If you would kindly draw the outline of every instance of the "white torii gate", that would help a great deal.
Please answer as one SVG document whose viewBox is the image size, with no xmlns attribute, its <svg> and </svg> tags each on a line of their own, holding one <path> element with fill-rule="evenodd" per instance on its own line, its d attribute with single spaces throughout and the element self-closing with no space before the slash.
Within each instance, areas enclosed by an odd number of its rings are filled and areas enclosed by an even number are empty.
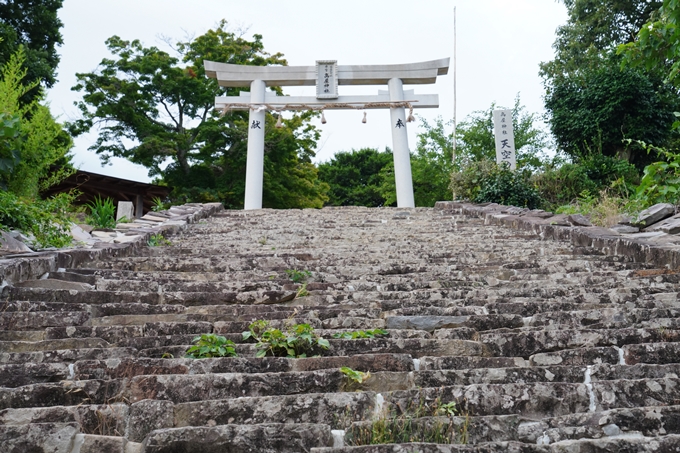
<svg viewBox="0 0 680 453">
<path fill-rule="evenodd" d="M 431 84 L 436 82 L 437 75 L 448 74 L 449 58 L 418 63 L 390 65 L 338 65 L 334 60 L 319 60 L 315 66 L 250 66 L 204 61 L 206 76 L 218 79 L 219 85 L 226 87 L 250 87 L 250 92 L 243 92 L 238 96 L 216 97 L 215 107 L 224 111 L 231 109 L 250 109 L 244 210 L 262 209 L 265 113 L 266 109 L 283 110 L 310 110 L 390 108 L 397 203 L 399 207 L 414 207 L 414 201 L 407 131 L 405 108 L 439 108 L 438 95 L 415 95 L 412 90 L 404 91 L 403 84 Z M 313 86 L 317 86 L 317 96 L 279 96 L 266 92 L 266 86 Z M 338 85 L 382 85 L 388 84 L 388 91 L 379 90 L 378 95 L 338 96 Z"/>
</svg>

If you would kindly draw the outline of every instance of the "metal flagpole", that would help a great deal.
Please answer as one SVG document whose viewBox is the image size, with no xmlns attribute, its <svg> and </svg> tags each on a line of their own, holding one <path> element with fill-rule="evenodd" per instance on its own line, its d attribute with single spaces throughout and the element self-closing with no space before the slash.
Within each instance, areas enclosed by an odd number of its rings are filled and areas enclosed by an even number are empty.
<svg viewBox="0 0 680 453">
<path fill-rule="evenodd" d="M 456 159 L 457 143 L 456 132 L 457 124 L 457 120 L 456 116 L 457 110 L 457 102 L 456 69 L 456 7 L 454 7 L 454 36 L 453 67 L 454 100 L 453 123 L 453 145 L 452 160 L 454 164 Z"/>
</svg>

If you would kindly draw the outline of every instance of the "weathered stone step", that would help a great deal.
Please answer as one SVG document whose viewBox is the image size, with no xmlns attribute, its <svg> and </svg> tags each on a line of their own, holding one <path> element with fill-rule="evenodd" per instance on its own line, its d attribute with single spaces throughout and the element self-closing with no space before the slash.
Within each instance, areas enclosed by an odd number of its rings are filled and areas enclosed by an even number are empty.
<svg viewBox="0 0 680 453">
<path fill-rule="evenodd" d="M 680 340 L 680 330 L 670 330 L 625 328 L 627 329 L 593 329 L 571 330 L 538 330 L 514 332 L 502 330 L 480 333 L 479 341 L 485 344 L 489 351 L 495 356 L 526 357 L 541 353 L 588 347 L 598 347 L 611 346 L 622 347 L 629 344 L 672 342 Z"/>
<path fill-rule="evenodd" d="M 83 311 L 68 311 L 66 312 L 12 312 L 0 313 L 0 329 L 5 330 L 31 330 L 48 327 L 57 326 L 78 326 L 84 324 L 90 317 L 90 313 Z"/>
<path fill-rule="evenodd" d="M 192 453 L 256 452 L 269 453 L 297 453 L 309 450 L 314 447 L 332 446 L 333 440 L 329 425 L 319 424 L 298 423 L 294 424 L 274 424 L 242 425 L 232 424 L 209 427 L 191 427 L 155 430 L 148 435 L 144 443 L 143 453 L 175 453 L 179 452 Z"/>
<path fill-rule="evenodd" d="M 492 442 L 476 445 L 449 445 L 430 443 L 383 444 L 379 445 L 354 446 L 331 448 L 312 448 L 309 453 L 488 453 L 495 452 L 518 453 L 550 453 L 550 450 L 546 447 L 534 445 L 530 445 L 517 442 Z"/>
<path fill-rule="evenodd" d="M 111 315 L 138 314 L 157 314 L 180 313 L 184 312 L 186 308 L 180 305 L 154 305 L 134 303 L 122 303 L 90 304 L 66 302 L 38 302 L 16 301 L 7 301 L 2 306 L 5 315 L 14 314 L 18 316 L 19 314 L 46 313 L 83 312 L 89 313 L 91 317 L 98 317 Z M 276 307 L 270 307 L 273 311 Z"/>
<path fill-rule="evenodd" d="M 413 360 L 409 354 L 363 354 L 350 356 L 313 357 L 296 359 L 275 357 L 256 358 L 252 357 L 239 357 L 196 359 L 186 359 L 182 358 L 164 359 L 129 358 L 105 360 L 85 360 L 77 362 L 73 365 L 73 379 L 112 379 L 131 378 L 138 375 L 185 374 L 194 375 L 216 373 L 268 373 L 314 371 L 328 369 L 336 370 L 344 366 L 364 372 L 389 371 L 411 371 L 415 368 Z"/>
<path fill-rule="evenodd" d="M 507 419 L 503 431 L 507 433 L 508 437 L 528 443 L 536 443 L 540 440 L 552 444 L 560 441 L 584 438 L 598 439 L 608 436 L 619 436 L 628 434 L 655 437 L 671 434 L 676 435 L 680 434 L 680 426 L 677 422 L 680 416 L 680 406 L 652 406 L 632 408 L 624 408 L 601 411 L 567 415 L 538 421 L 532 420 L 525 420 L 518 424 Z M 473 422 L 471 431 L 475 431 Z"/>
<path fill-rule="evenodd" d="M 89 380 L 77 381 L 67 380 L 54 383 L 46 383 L 32 384 L 14 388 L 0 387 L 0 409 L 17 408 L 47 407 L 52 406 L 75 406 L 81 404 L 104 404 L 123 401 L 126 384 L 123 380 Z"/>
<path fill-rule="evenodd" d="M 67 424 L 78 423 L 80 432 L 92 434 L 115 435 L 114 432 L 123 435 L 128 431 L 130 408 L 126 403 L 112 403 L 102 405 L 92 405 L 84 404 L 73 406 L 60 406 L 33 408 L 11 408 L 0 410 L 0 425 L 13 425 L 18 426 L 37 423 L 63 423 Z"/>
<path fill-rule="evenodd" d="M 79 425 L 74 422 L 72 423 L 38 423 L 27 425 L 0 425 L 0 439 L 2 439 L 2 446 L 3 450 L 11 453 L 34 452 L 44 452 L 47 447 L 51 453 L 72 453 L 72 448 L 73 440 L 79 432 Z"/>
<path fill-rule="evenodd" d="M 43 351 L 72 350 L 89 349 L 107 348 L 111 345 L 100 338 L 64 338 L 66 339 L 40 341 L 36 342 L 16 341 L 4 341 L 0 342 L 0 354 L 7 353 L 19 353 Z"/>
<path fill-rule="evenodd" d="M 415 358 L 426 356 L 479 356 L 484 354 L 485 350 L 481 343 L 474 341 L 455 339 L 426 339 L 420 338 L 392 339 L 388 337 L 382 338 L 348 340 L 330 339 L 330 349 L 323 351 L 324 356 L 346 356 L 362 354 L 409 354 Z M 182 357 L 191 344 L 192 336 L 171 336 L 169 337 L 130 338 L 117 344 L 141 348 L 148 345 L 152 347 L 139 350 L 139 357 L 161 358 L 167 356 Z M 235 348 L 238 356 L 254 356 L 256 352 L 255 344 L 237 344 Z"/>
<path fill-rule="evenodd" d="M 523 318 L 518 315 L 491 315 L 453 316 L 450 315 L 446 316 L 385 316 L 385 325 L 386 329 L 416 329 L 431 332 L 437 329 L 448 328 L 468 327 L 478 331 L 487 331 L 505 328 L 518 328 L 524 325 Z"/>
<path fill-rule="evenodd" d="M 75 349 L 49 350 L 34 352 L 4 352 L 0 353 L 0 364 L 10 364 L 31 362 L 34 363 L 73 363 L 79 360 L 100 360 L 135 357 L 138 353 L 137 349 L 129 348 L 122 348 L 110 347 L 108 348 L 87 348 Z"/>
<path fill-rule="evenodd" d="M 676 451 L 680 448 L 680 435 L 670 435 L 654 437 L 646 437 L 633 434 L 632 436 L 606 437 L 599 439 L 586 439 L 562 441 L 551 445 L 535 445 L 518 442 L 490 442 L 473 445 L 446 445 L 427 443 L 392 444 L 333 448 L 312 448 L 309 453 L 482 453 L 497 452 L 520 453 L 572 453 L 621 452 L 658 453 Z"/>
</svg>

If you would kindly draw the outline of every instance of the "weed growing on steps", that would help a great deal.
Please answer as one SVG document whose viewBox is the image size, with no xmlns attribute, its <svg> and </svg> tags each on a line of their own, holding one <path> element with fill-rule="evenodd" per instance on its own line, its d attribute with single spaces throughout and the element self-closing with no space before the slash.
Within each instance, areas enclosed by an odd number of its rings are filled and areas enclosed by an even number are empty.
<svg viewBox="0 0 680 453">
<path fill-rule="evenodd" d="M 296 299 L 301 297 L 305 297 L 309 295 L 309 291 L 307 289 L 307 283 L 303 283 L 299 289 L 298 290 L 295 297 Z"/>
<path fill-rule="evenodd" d="M 312 275 L 311 271 L 305 270 L 289 269 L 285 271 L 293 283 L 305 283 Z"/>
<path fill-rule="evenodd" d="M 309 324 L 293 324 L 288 326 L 285 333 L 278 329 L 270 327 L 268 322 L 264 320 L 257 320 L 249 325 L 249 330 L 242 333 L 243 341 L 249 340 L 257 342 L 256 346 L 257 350 L 256 357 L 262 357 L 269 356 L 295 358 L 303 358 L 312 355 L 317 355 L 324 350 L 328 349 L 330 345 L 328 340 L 318 336 Z"/>
<path fill-rule="evenodd" d="M 333 338 L 338 339 L 346 339 L 350 340 L 359 339 L 371 339 L 380 336 L 385 336 L 389 335 L 389 331 L 382 329 L 374 329 L 370 330 L 360 330 L 348 332 L 337 333 L 332 335 Z"/>
<path fill-rule="evenodd" d="M 194 345 L 189 348 L 186 353 L 185 358 L 193 358 L 198 359 L 202 358 L 223 357 L 234 357 L 237 355 L 234 347 L 234 342 L 225 338 L 225 337 L 212 334 L 203 334 L 196 337 L 193 340 Z"/>
<path fill-rule="evenodd" d="M 341 367 L 340 370 L 348 379 L 357 383 L 360 384 L 364 382 L 370 378 L 370 372 L 364 372 L 356 370 L 349 367 Z"/>
<path fill-rule="evenodd" d="M 437 399 L 430 406 L 422 400 L 417 404 L 404 410 L 395 408 L 382 414 L 373 420 L 353 423 L 347 430 L 346 438 L 348 446 L 407 443 L 418 442 L 444 444 L 466 444 L 468 440 L 469 418 L 468 414 L 461 414 L 455 401 L 444 403 Z"/>
<path fill-rule="evenodd" d="M 115 228 L 116 224 L 115 217 L 115 207 L 112 199 L 108 198 L 104 199 L 98 196 L 96 196 L 92 201 L 86 204 L 87 208 L 90 210 L 90 214 L 86 221 L 90 225 L 96 228 Z"/>
<path fill-rule="evenodd" d="M 151 235 L 151 236 L 147 242 L 148 246 L 152 247 L 165 246 L 172 245 L 172 242 L 167 239 L 160 233 L 155 233 L 157 234 Z"/>
</svg>

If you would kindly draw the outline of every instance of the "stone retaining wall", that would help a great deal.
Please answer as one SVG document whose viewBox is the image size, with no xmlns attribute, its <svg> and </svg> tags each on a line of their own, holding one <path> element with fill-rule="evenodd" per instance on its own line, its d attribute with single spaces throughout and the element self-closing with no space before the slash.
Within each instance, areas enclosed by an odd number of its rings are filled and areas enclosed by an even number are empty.
<svg viewBox="0 0 680 453">
<path fill-rule="evenodd" d="M 530 211 L 520 214 L 513 214 L 509 211 L 518 209 L 495 204 L 475 204 L 451 201 L 439 201 L 434 208 L 459 214 L 482 218 L 486 225 L 498 225 L 515 229 L 532 232 L 542 239 L 565 240 L 575 246 L 596 249 L 607 255 L 624 256 L 632 262 L 647 263 L 671 269 L 680 268 L 680 239 L 679 235 L 665 234 L 650 236 L 646 233 L 632 234 L 621 234 L 611 229 L 593 226 L 588 227 L 566 225 L 566 215 L 547 216 L 545 211 L 538 210 Z"/>
</svg>

